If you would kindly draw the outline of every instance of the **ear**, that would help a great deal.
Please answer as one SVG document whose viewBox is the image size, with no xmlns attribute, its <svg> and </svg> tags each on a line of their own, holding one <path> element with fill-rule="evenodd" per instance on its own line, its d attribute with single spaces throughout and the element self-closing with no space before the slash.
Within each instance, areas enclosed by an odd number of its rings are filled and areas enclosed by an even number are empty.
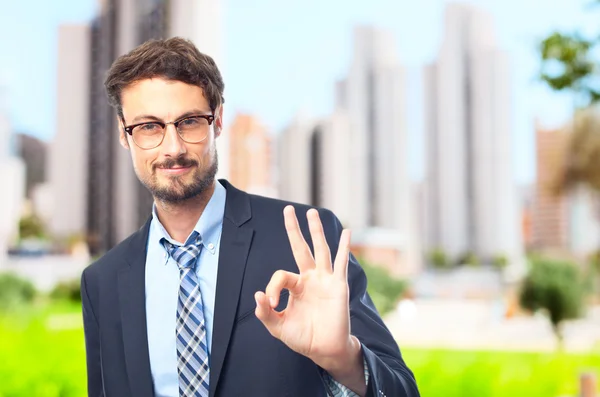
<svg viewBox="0 0 600 397">
<path fill-rule="evenodd" d="M 117 123 L 119 131 L 119 140 L 122 147 L 128 150 L 130 147 L 128 139 L 127 134 L 124 129 L 124 126 L 122 120 L 118 115 L 117 118 Z"/>
<path fill-rule="evenodd" d="M 215 138 L 220 136 L 222 132 L 223 128 L 223 107 L 222 105 L 218 107 L 218 108 L 216 116 L 214 123 L 215 123 L 214 126 Z"/>
</svg>

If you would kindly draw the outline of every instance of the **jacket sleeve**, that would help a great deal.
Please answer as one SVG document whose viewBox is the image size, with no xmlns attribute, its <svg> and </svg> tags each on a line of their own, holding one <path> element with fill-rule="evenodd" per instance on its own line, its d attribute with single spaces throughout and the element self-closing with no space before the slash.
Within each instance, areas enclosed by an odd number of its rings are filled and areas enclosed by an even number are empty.
<svg viewBox="0 0 600 397">
<path fill-rule="evenodd" d="M 404 362 L 399 347 L 378 313 L 372 301 L 367 292 L 367 278 L 361 266 L 353 255 L 350 255 L 348 267 L 348 280 L 350 292 L 350 303 L 351 333 L 358 338 L 362 345 L 363 355 L 368 367 L 369 377 L 367 388 L 367 397 L 420 397 L 414 375 Z M 321 210 L 321 217 L 333 258 L 337 252 L 338 245 L 342 230 L 342 225 L 334 214 L 326 210 Z"/>
<path fill-rule="evenodd" d="M 88 396 L 93 397 L 102 397 L 105 395 L 103 389 L 101 362 L 100 343 L 99 327 L 97 318 L 93 308 L 86 277 L 86 271 L 84 271 L 81 278 L 81 287 L 82 309 L 85 339 L 87 374 Z"/>
</svg>

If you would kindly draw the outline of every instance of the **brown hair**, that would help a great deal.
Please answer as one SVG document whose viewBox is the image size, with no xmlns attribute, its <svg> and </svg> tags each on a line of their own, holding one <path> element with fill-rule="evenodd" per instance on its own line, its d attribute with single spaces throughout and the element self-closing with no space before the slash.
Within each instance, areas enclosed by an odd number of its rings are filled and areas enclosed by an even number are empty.
<svg viewBox="0 0 600 397">
<path fill-rule="evenodd" d="M 224 102 L 223 92 L 224 84 L 221 74 L 214 60 L 209 56 L 200 52 L 191 41 L 177 37 L 166 39 L 154 39 L 147 41 L 135 48 L 130 52 L 116 59 L 109 70 L 104 84 L 107 92 L 109 102 L 117 111 L 122 118 L 122 109 L 121 94 L 123 89 L 135 82 L 145 79 L 159 77 L 174 81 L 178 81 L 201 87 L 213 113 L 218 106 Z"/>
</svg>

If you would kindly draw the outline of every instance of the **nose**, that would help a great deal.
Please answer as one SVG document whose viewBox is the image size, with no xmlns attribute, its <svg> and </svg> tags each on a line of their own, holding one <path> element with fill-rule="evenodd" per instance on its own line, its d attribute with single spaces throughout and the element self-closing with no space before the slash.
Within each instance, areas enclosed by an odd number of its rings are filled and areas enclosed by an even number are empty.
<svg viewBox="0 0 600 397">
<path fill-rule="evenodd" d="M 186 152 L 185 142 L 181 138 L 174 125 L 170 124 L 167 124 L 163 141 L 161 145 L 161 149 L 166 156 L 177 157 Z"/>
</svg>

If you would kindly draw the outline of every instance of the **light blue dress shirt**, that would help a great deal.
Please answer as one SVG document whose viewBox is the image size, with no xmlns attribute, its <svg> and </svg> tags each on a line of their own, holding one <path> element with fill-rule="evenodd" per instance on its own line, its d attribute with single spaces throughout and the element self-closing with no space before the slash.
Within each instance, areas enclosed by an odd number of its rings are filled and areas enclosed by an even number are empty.
<svg viewBox="0 0 600 397">
<path fill-rule="evenodd" d="M 150 365 L 153 383 L 156 397 L 176 397 L 180 394 L 177 367 L 176 336 L 175 328 L 179 287 L 179 268 L 160 241 L 163 237 L 174 244 L 180 245 L 183 243 L 173 240 L 158 219 L 155 207 L 153 210 L 148 240 L 145 276 L 147 329 Z M 194 229 L 202 238 L 202 249 L 196 267 L 196 272 L 202 297 L 209 355 L 211 349 L 220 242 L 226 199 L 226 190 L 217 180 L 214 192 Z M 325 373 L 326 381 L 334 396 L 352 397 L 357 395 L 334 380 Z M 365 374 L 368 375 L 365 363 Z"/>
<path fill-rule="evenodd" d="M 149 356 L 156 397 L 174 397 L 179 395 L 179 388 L 177 368 L 176 336 L 175 327 L 179 286 L 179 270 L 177 265 L 160 242 L 163 237 L 175 244 L 183 244 L 173 240 L 158 219 L 155 207 L 149 233 L 145 275 L 146 295 L 146 308 L 148 335 Z M 202 297 L 209 355 L 211 348 L 220 241 L 226 198 L 226 189 L 217 181 L 214 192 L 194 229 L 202 238 L 202 249 L 196 267 L 196 273 Z"/>
</svg>

